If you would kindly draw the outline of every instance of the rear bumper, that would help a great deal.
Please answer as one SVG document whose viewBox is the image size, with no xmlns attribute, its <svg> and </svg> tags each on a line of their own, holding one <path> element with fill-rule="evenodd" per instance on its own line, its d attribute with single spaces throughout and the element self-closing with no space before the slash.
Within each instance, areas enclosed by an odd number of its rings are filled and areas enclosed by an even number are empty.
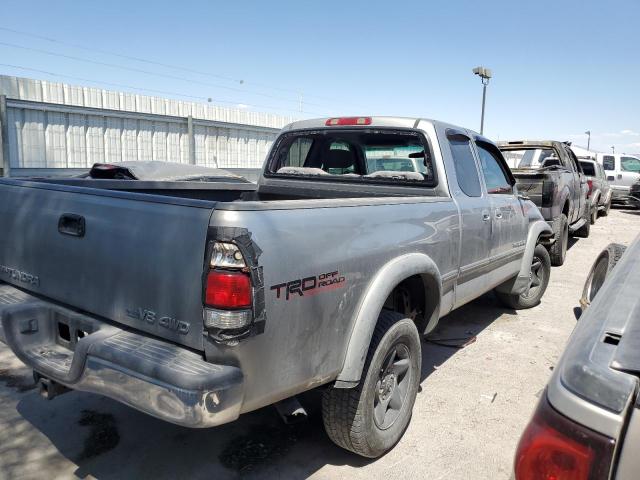
<svg viewBox="0 0 640 480">
<path fill-rule="evenodd" d="M 24 363 L 41 375 L 70 388 L 104 395 L 158 418 L 187 427 L 200 428 L 215 426 L 235 420 L 239 415 L 243 399 L 243 377 L 240 369 L 234 366 L 210 364 L 202 356 L 185 348 L 115 327 L 91 317 L 29 295 L 9 285 L 0 283 L 0 337 Z"/>
</svg>

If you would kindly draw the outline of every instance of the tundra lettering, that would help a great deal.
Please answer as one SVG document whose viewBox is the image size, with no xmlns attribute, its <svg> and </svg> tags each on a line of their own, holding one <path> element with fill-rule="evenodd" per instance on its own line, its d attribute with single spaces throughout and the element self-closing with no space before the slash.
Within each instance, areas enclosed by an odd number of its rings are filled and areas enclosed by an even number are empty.
<svg viewBox="0 0 640 480">
<path fill-rule="evenodd" d="M 9 278 L 15 280 L 35 286 L 39 286 L 40 282 L 39 277 L 25 272 L 21 271 L 2 265 L 0 265 L 0 273 L 4 274 Z"/>
</svg>

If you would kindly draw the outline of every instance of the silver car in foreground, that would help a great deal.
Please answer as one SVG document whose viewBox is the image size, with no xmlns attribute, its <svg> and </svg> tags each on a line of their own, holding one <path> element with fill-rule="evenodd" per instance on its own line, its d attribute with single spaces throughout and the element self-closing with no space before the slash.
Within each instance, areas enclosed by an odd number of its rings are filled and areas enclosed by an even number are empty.
<svg viewBox="0 0 640 480">
<path fill-rule="evenodd" d="M 242 414 L 322 386 L 326 433 L 340 446 L 367 457 L 377 457 L 393 447 L 408 425 L 421 377 L 421 338 L 452 310 L 493 289 L 511 308 L 529 308 L 539 303 L 549 281 L 550 261 L 545 246 L 552 232 L 533 203 L 516 192 L 515 181 L 495 144 L 472 131 L 432 120 L 376 117 L 349 117 L 302 121 L 285 127 L 270 152 L 257 188 L 242 182 L 156 182 L 131 179 L 1 180 L 0 188 L 0 335 L 22 361 L 33 368 L 44 393 L 51 398 L 69 388 L 106 395 L 154 416 L 188 427 L 208 427 L 230 422 Z"/>
<path fill-rule="evenodd" d="M 515 480 L 561 478 L 581 480 L 598 479 L 637 480 L 640 476 L 640 404 L 640 295 L 640 236 L 626 251 L 623 245 L 610 244 L 597 258 L 587 279 L 580 302 L 583 312 L 575 329 L 530 422 L 520 440 L 515 459 Z"/>
</svg>

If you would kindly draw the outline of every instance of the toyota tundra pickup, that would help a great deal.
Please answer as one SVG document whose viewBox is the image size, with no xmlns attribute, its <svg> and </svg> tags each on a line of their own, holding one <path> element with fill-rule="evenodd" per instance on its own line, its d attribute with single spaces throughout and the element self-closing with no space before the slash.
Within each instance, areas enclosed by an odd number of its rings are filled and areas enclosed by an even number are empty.
<svg viewBox="0 0 640 480">
<path fill-rule="evenodd" d="M 491 141 L 469 130 L 432 120 L 378 117 L 347 117 L 296 122 L 284 128 L 269 153 L 258 186 L 221 179 L 211 183 L 144 181 L 144 187 L 118 166 L 118 176 L 64 180 L 0 180 L 0 335 L 23 362 L 33 368 L 43 394 L 52 397 L 70 388 L 105 395 L 163 420 L 190 427 L 210 427 L 235 420 L 240 415 L 321 386 L 324 423 L 329 437 L 340 446 L 366 457 L 377 457 L 392 448 L 408 425 L 421 376 L 421 338 L 451 311 L 492 289 L 511 308 L 529 308 L 539 303 L 549 281 L 550 261 L 545 246 L 553 232 L 532 202 L 518 194 L 515 182 L 499 150 Z"/>
</svg>

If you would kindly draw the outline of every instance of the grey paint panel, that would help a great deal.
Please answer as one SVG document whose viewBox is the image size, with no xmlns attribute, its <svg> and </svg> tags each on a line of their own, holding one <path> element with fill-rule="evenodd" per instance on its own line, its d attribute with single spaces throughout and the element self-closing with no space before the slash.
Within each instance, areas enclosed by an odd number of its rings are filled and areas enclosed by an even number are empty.
<svg viewBox="0 0 640 480">
<path fill-rule="evenodd" d="M 357 312 L 361 307 L 364 296 L 383 267 L 396 258 L 409 254 L 429 256 L 443 274 L 457 271 L 458 236 L 459 220 L 455 202 L 447 201 L 407 204 L 259 211 L 214 211 L 211 226 L 250 227 L 251 237 L 261 248 L 260 265 L 264 271 L 266 322 L 264 333 L 242 342 L 234 348 L 227 348 L 208 340 L 205 346 L 207 358 L 238 362 L 246 379 L 244 412 L 255 409 L 335 379 L 345 363 L 346 352 Z M 298 279 L 335 272 L 345 279 L 339 288 L 319 291 L 312 295 L 291 295 L 288 301 L 282 291 L 279 299 L 273 286 Z M 278 375 L 265 375 L 267 370 Z"/>
<path fill-rule="evenodd" d="M 0 236 L 0 267 L 0 279 L 98 316 L 198 349 L 202 349 L 202 273 L 207 230 L 211 209 L 142 201 L 98 195 L 85 195 L 75 191 L 53 190 L 42 188 L 21 188 L 0 184 L 0 223 L 6 231 L 20 233 Z M 59 233 L 58 222 L 64 213 L 84 217 L 86 233 L 80 237 Z M 25 283 L 7 272 L 22 272 L 38 277 L 38 282 Z M 176 330 L 174 321 L 189 324 L 188 332 Z"/>
</svg>

